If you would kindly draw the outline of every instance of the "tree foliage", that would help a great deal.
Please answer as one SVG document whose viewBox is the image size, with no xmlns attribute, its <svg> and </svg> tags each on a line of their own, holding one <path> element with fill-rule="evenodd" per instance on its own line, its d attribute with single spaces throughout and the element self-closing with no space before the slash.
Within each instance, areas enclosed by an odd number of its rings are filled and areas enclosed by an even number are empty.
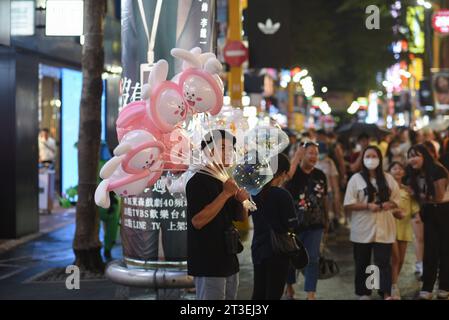
<svg viewBox="0 0 449 320">
<path fill-rule="evenodd" d="M 388 49 L 394 38 L 392 30 L 393 20 L 388 11 L 392 1 L 378 0 L 315 0 L 313 1 L 292 1 L 292 35 L 294 59 L 294 64 L 308 69 L 312 75 L 316 84 L 326 86 L 333 90 L 339 90 L 352 91 L 358 94 L 365 94 L 367 90 L 376 88 L 376 74 L 383 71 L 394 62 L 392 54 Z M 368 5 L 377 5 L 380 10 L 380 30 L 367 30 L 365 22 L 368 15 L 365 11 Z"/>
</svg>

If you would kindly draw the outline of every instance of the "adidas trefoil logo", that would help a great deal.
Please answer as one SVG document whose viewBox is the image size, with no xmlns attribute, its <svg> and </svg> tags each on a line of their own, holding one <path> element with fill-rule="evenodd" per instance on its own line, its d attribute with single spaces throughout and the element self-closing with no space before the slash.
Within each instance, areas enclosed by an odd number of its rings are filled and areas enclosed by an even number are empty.
<svg viewBox="0 0 449 320">
<path fill-rule="evenodd" d="M 279 30 L 280 26 L 280 23 L 278 22 L 274 24 L 270 18 L 268 18 L 265 23 L 265 24 L 260 22 L 257 24 L 259 29 L 265 34 L 266 34 L 270 35 L 275 33 Z"/>
</svg>

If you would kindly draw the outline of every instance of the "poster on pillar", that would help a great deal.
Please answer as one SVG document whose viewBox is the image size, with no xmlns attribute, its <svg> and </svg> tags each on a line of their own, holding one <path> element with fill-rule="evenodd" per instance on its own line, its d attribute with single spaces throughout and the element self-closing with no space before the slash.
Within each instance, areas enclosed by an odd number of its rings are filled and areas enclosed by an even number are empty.
<svg viewBox="0 0 449 320">
<path fill-rule="evenodd" d="M 449 69 L 443 69 L 432 74 L 433 81 L 433 88 L 436 106 L 436 110 L 442 112 L 447 112 L 449 109 Z"/>
<path fill-rule="evenodd" d="M 126 260 L 130 259 L 140 261 L 184 261 L 187 257 L 187 249 L 186 245 L 187 241 L 186 198 L 179 195 L 174 196 L 167 190 L 164 179 L 160 179 L 151 187 L 145 190 L 145 192 L 135 197 L 128 197 L 123 199 L 123 211 L 121 219 L 121 235 L 123 246 L 123 253 Z"/>
<path fill-rule="evenodd" d="M 171 48 L 181 48 L 189 50 L 195 47 L 201 48 L 203 52 L 214 52 L 216 40 L 215 32 L 215 0 L 172 0 L 168 1 L 156 0 L 122 0 L 122 78 L 120 84 L 120 108 L 132 102 L 141 100 L 141 87 L 147 82 L 151 64 L 163 58 L 169 62 L 169 79 L 182 70 L 180 63 L 174 60 L 170 53 Z"/>
<path fill-rule="evenodd" d="M 170 52 L 171 48 L 181 48 L 189 50 L 195 47 L 200 47 L 203 52 L 214 52 L 216 40 L 215 33 L 215 0 L 122 0 L 122 77 L 120 83 L 120 109 L 130 103 L 142 100 L 142 87 L 147 81 L 153 63 L 165 58 L 169 65 L 168 80 L 181 71 L 181 65 L 176 64 Z M 177 261 L 185 261 L 187 256 L 186 207 L 186 200 L 180 195 L 172 196 L 165 187 L 162 178 L 143 193 L 135 197 L 127 197 L 123 199 L 123 212 L 121 222 L 121 234 L 123 246 L 123 253 L 125 258 L 143 261 L 154 260 Z"/>
<path fill-rule="evenodd" d="M 290 15 L 290 0 L 279 0 L 275 1 L 269 0 L 248 0 L 248 6 L 244 13 L 244 30 L 249 42 L 249 64 L 251 68 L 289 68 L 291 64 L 291 58 Z"/>
</svg>

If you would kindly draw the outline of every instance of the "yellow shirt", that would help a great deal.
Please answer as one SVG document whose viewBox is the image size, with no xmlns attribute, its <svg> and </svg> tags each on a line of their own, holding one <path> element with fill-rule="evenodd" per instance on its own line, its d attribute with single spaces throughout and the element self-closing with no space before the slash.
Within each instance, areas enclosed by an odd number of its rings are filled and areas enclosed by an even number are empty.
<svg viewBox="0 0 449 320">
<path fill-rule="evenodd" d="M 388 143 L 385 141 L 381 141 L 379 145 L 378 146 L 378 147 L 380 150 L 383 157 L 387 156 L 386 155 L 386 154 L 388 147 Z"/>
<path fill-rule="evenodd" d="M 397 233 L 396 231 L 397 240 L 403 241 L 407 241 L 409 242 L 413 240 L 413 233 L 411 221 L 413 217 L 420 209 L 418 204 L 412 197 L 408 190 L 402 187 L 400 189 L 400 198 L 399 207 L 405 215 L 402 220 L 396 219 L 396 225 Z"/>
</svg>

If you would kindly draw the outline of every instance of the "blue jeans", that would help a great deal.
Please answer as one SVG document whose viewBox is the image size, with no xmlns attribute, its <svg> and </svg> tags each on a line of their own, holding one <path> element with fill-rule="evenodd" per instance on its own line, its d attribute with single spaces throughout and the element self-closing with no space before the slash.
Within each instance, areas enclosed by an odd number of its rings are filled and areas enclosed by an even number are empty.
<svg viewBox="0 0 449 320">
<path fill-rule="evenodd" d="M 316 292 L 316 287 L 318 279 L 319 273 L 319 268 L 320 246 L 322 238 L 323 232 L 323 228 L 319 229 L 315 229 L 302 231 L 298 236 L 298 237 L 303 243 L 308 253 L 309 257 L 309 264 L 305 267 L 304 272 L 305 281 L 304 286 L 304 292 Z M 296 283 L 296 270 L 292 267 L 290 267 L 287 278 L 287 284 L 292 284 Z"/>
</svg>

